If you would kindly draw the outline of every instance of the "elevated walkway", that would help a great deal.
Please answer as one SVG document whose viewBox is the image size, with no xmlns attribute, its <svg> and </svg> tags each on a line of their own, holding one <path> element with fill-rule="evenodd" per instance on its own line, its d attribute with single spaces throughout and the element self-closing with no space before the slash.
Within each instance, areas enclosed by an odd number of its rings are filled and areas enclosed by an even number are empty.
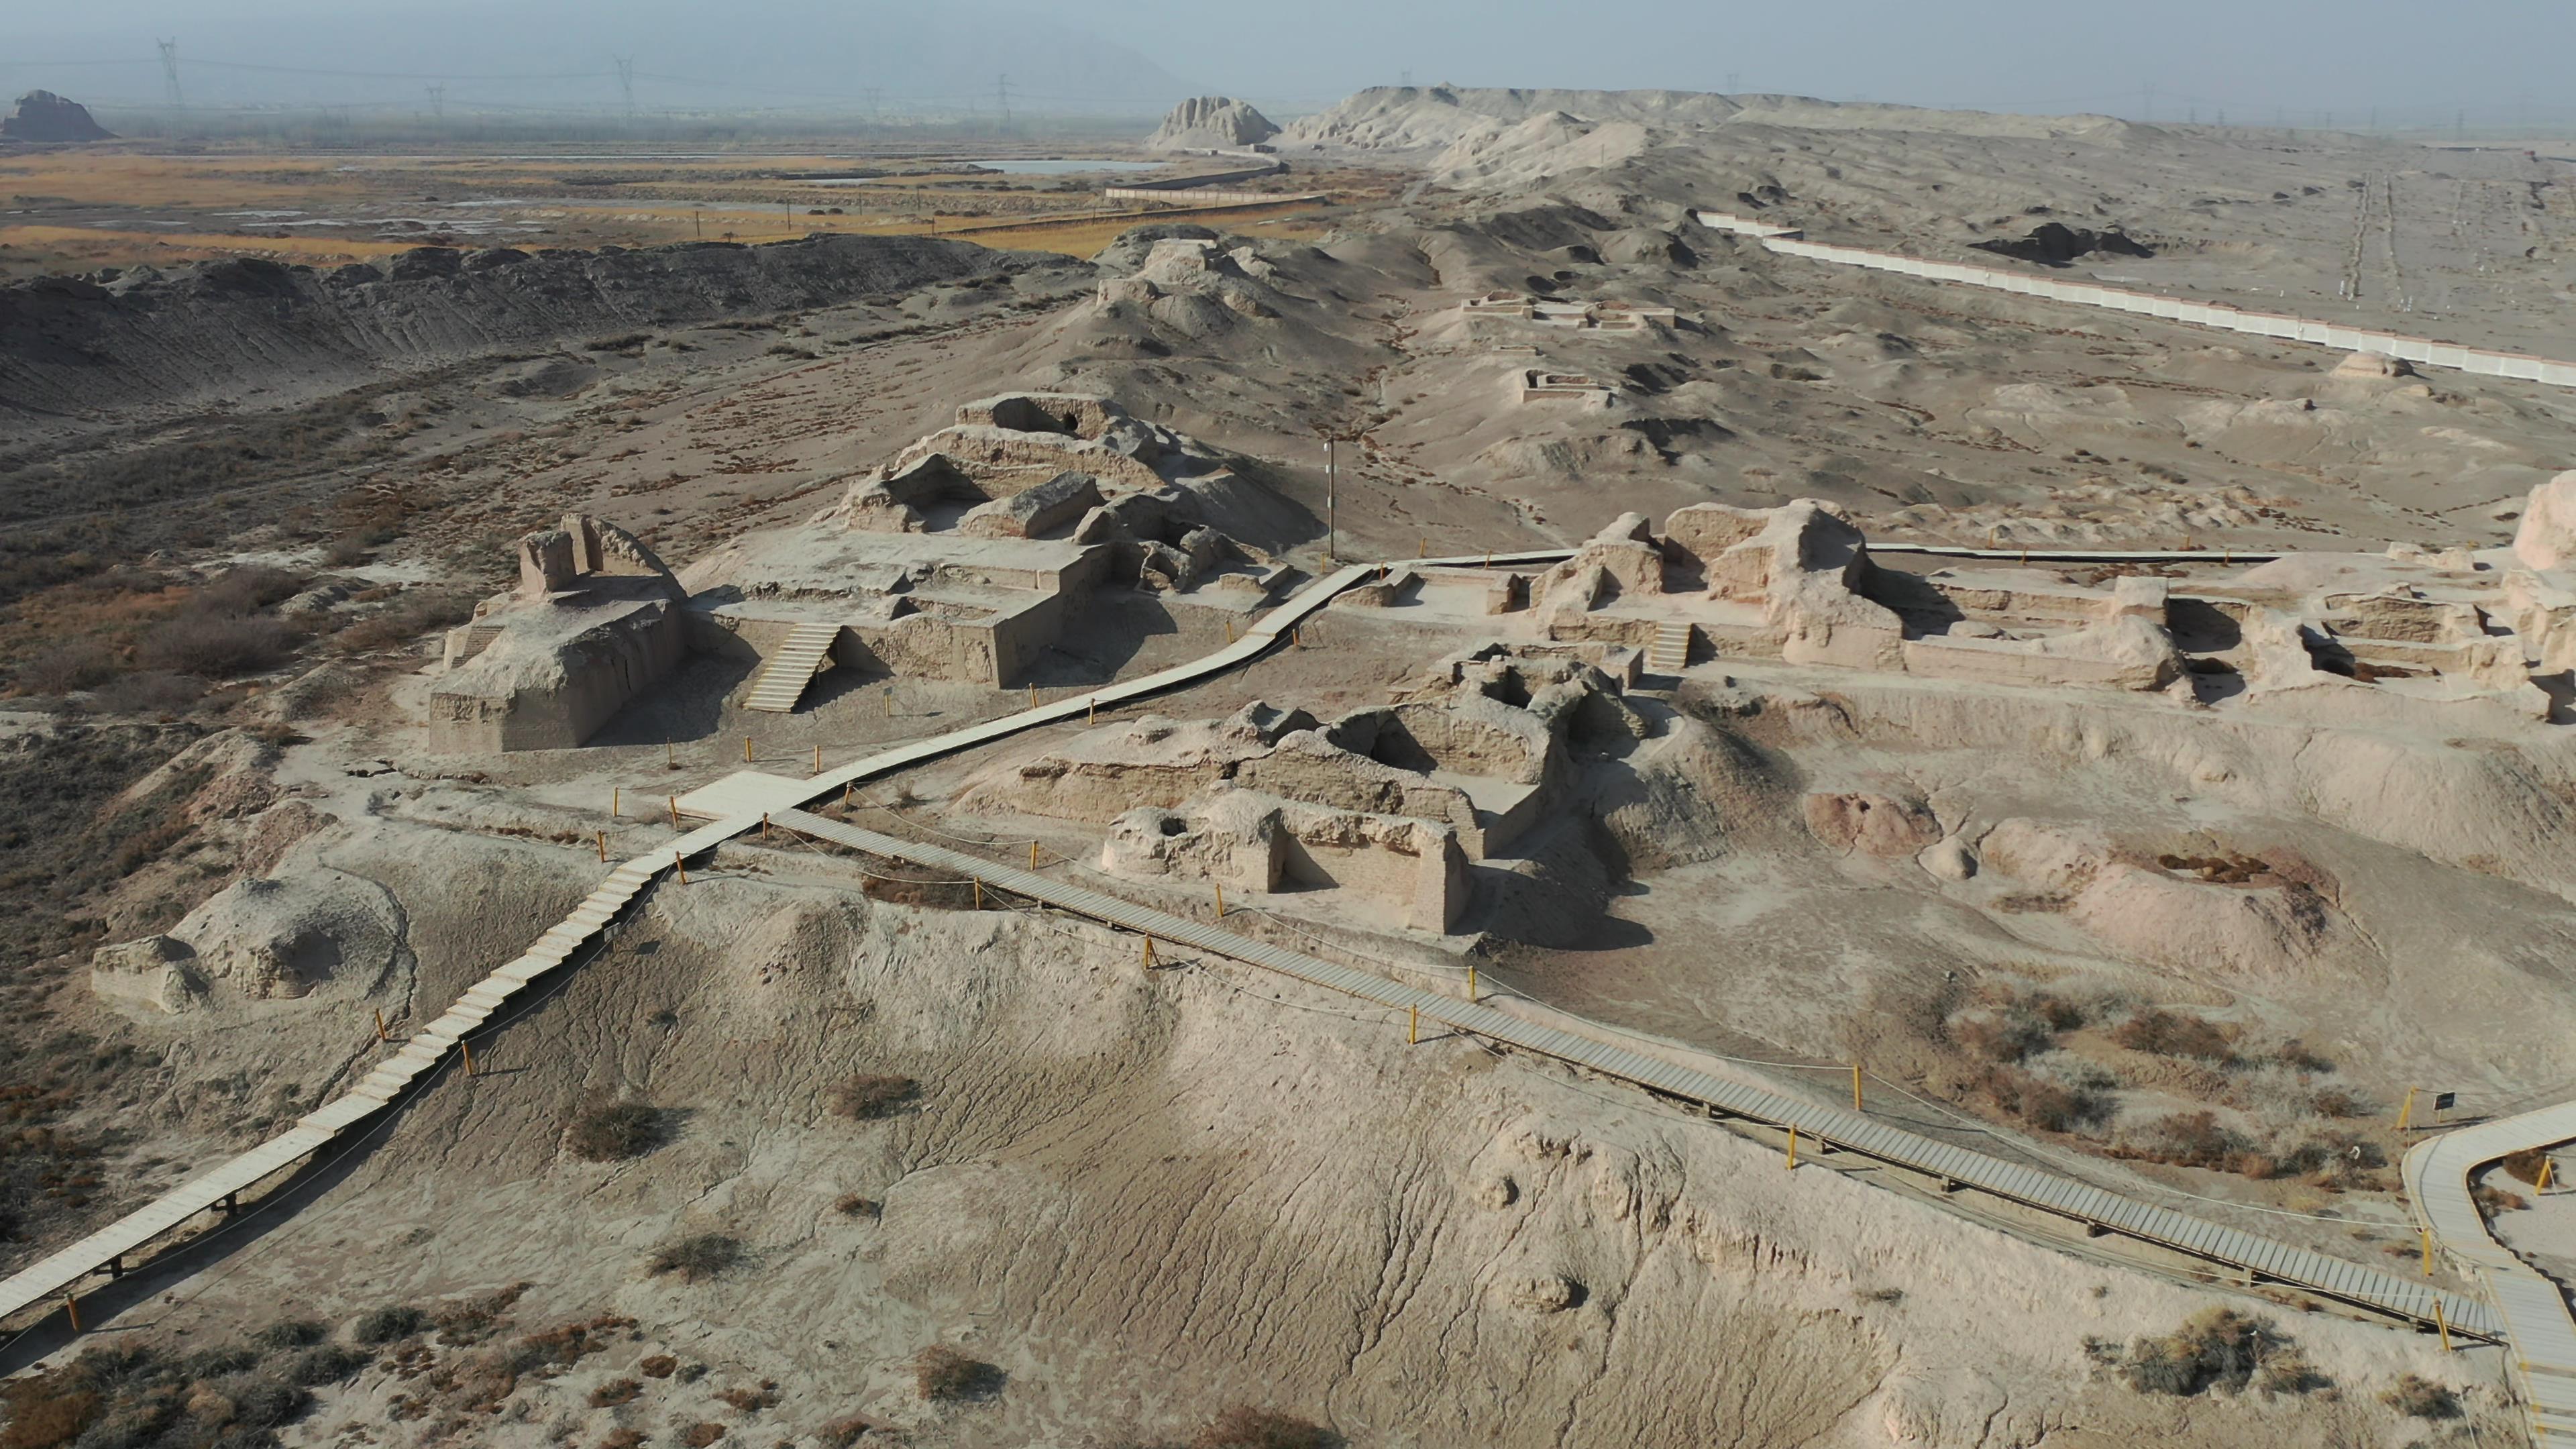
<svg viewBox="0 0 2576 1449">
<path fill-rule="evenodd" d="M 803 622 L 794 625 L 782 647 L 765 661 L 744 702 L 745 709 L 792 714 L 814 676 L 822 671 L 842 627 L 839 623 Z"/>
</svg>

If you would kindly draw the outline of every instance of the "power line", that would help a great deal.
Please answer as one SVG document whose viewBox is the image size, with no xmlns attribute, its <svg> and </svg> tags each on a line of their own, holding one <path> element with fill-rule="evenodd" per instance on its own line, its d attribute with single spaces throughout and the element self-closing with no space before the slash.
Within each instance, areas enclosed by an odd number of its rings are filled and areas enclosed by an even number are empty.
<svg viewBox="0 0 2576 1449">
<path fill-rule="evenodd" d="M 612 57 L 616 78 L 624 98 L 625 113 L 631 119 L 635 113 L 635 104 L 633 87 L 634 73 L 632 57 Z"/>
</svg>

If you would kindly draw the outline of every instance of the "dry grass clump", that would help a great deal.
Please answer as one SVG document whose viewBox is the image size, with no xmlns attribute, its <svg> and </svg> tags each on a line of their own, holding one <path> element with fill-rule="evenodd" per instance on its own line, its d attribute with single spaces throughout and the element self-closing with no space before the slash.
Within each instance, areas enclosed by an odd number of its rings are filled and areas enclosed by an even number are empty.
<svg viewBox="0 0 2576 1449">
<path fill-rule="evenodd" d="M 678 1442 L 690 1449 L 707 1449 L 725 1437 L 727 1431 L 724 1426 L 710 1422 L 700 1422 L 690 1426 L 679 1435 Z"/>
<path fill-rule="evenodd" d="M 472 602 L 461 594 L 439 590 L 408 591 L 383 608 L 341 628 L 330 640 L 333 647 L 348 653 L 366 653 L 396 648 L 407 644 L 428 633 L 468 621 L 472 616 Z"/>
<path fill-rule="evenodd" d="M 840 1196 L 834 1204 L 836 1211 L 847 1217 L 876 1219 L 882 1216 L 882 1203 L 855 1193 L 847 1193 Z"/>
<path fill-rule="evenodd" d="M 313 1402 L 307 1385 L 344 1378 L 373 1360 L 366 1354 L 307 1340 L 309 1325 L 297 1324 L 255 1335 L 251 1340 L 182 1354 L 137 1344 L 90 1348 L 68 1364 L 0 1386 L 7 1424 L 0 1428 L 0 1449 L 130 1449 L 265 1449 L 278 1443 L 277 1429 L 302 1416 Z"/>
<path fill-rule="evenodd" d="M 1190 1439 L 1189 1449 L 1331 1449 L 1342 1442 L 1341 1437 L 1318 1425 L 1270 1410 L 1237 1404 L 1226 1409 Z"/>
<path fill-rule="evenodd" d="M 2448 1387 L 2410 1372 L 2401 1376 L 2397 1383 L 2380 1395 L 2381 1402 L 2401 1414 L 2427 1420 L 2444 1420 L 2461 1417 L 2462 1407 L 2456 1394 Z"/>
<path fill-rule="evenodd" d="M 890 1075 L 854 1074 L 835 1083 L 827 1091 L 827 1104 L 835 1115 L 854 1120 L 869 1120 L 888 1116 L 918 1095 L 918 1083 L 909 1078 Z"/>
<path fill-rule="evenodd" d="M 2232 1032 L 2198 1016 L 2152 1009 L 2138 1013 L 2112 1030 L 2109 1037 L 2117 1046 L 2151 1055 L 2194 1058 L 2224 1065 L 2237 1060 Z"/>
<path fill-rule="evenodd" d="M 945 1345 L 934 1345 L 920 1352 L 913 1364 L 916 1390 L 924 1400 L 950 1402 L 987 1397 L 999 1391 L 1004 1377 L 998 1367 L 972 1358 L 956 1349 Z"/>
<path fill-rule="evenodd" d="M 743 1256 L 740 1241 L 726 1234 L 707 1233 L 680 1239 L 659 1249 L 649 1264 L 649 1271 L 656 1276 L 676 1275 L 686 1282 L 695 1283 L 721 1275 L 738 1264 Z"/>
<path fill-rule="evenodd" d="M 640 1395 L 643 1386 L 639 1380 L 629 1377 L 621 1377 L 603 1383 L 593 1388 L 586 1399 L 592 1407 L 616 1407 L 631 1402 Z"/>
<path fill-rule="evenodd" d="M 650 1355 L 639 1361 L 638 1371 L 648 1378 L 663 1379 L 671 1377 L 679 1367 L 678 1359 L 669 1355 Z"/>
<path fill-rule="evenodd" d="M 667 1143 L 674 1133 L 670 1114 L 649 1104 L 628 1102 L 593 1109 L 577 1119 L 567 1136 L 567 1147 L 575 1155 L 591 1162 L 609 1162 L 639 1157 Z"/>
<path fill-rule="evenodd" d="M 2209 1308 L 2192 1315 L 2173 1334 L 2141 1337 L 2133 1342 L 2119 1368 L 2127 1382 L 2138 1392 L 2190 1396 L 2213 1390 L 2240 1392 L 2250 1386 L 2271 1393 L 2304 1393 L 2330 1384 L 2274 1325 L 2230 1308 Z"/>
<path fill-rule="evenodd" d="M 2116 1103 L 2098 1084 L 2064 1084 L 2027 1071 L 2000 1066 L 1988 1068 L 1976 1077 L 1975 1087 L 1999 1110 L 2043 1131 L 2069 1133 L 2108 1121 Z"/>
<path fill-rule="evenodd" d="M 2550 1156 L 2546 1149 L 2534 1148 L 2506 1155 L 2499 1164 L 2508 1175 L 2524 1183 L 2539 1186 L 2543 1168 Z"/>
</svg>

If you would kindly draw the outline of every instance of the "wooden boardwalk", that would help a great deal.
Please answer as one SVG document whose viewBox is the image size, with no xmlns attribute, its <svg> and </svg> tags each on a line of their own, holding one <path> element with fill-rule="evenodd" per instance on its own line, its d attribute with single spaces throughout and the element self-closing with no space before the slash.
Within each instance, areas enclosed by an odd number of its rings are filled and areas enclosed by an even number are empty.
<svg viewBox="0 0 2576 1449">
<path fill-rule="evenodd" d="M 1911 1171 L 2249 1274 L 2248 1283 L 2271 1282 L 2431 1328 L 2440 1317 L 2453 1333 L 2493 1338 L 2502 1330 L 2489 1305 L 2380 1268 L 2294 1246 L 2129 1198 L 2081 1182 L 1935 1140 L 1854 1111 L 1778 1094 L 1662 1061 L 1586 1036 L 1533 1023 L 1453 995 L 1417 988 L 1039 874 L 941 847 L 888 836 L 797 810 L 774 812 L 771 824 L 853 849 L 975 876 L 986 885 L 1172 945 L 1185 946 L 1273 971 L 1493 1042 L 1553 1058 L 1730 1116 L 1796 1131 L 1810 1141 Z"/>
<path fill-rule="evenodd" d="M 875 853 L 971 872 L 995 886 L 1109 923 L 1290 975 L 1512 1047 L 1562 1060 L 1716 1112 L 1797 1130 L 1808 1139 L 2236 1270 L 2249 1282 L 2275 1282 L 2401 1320 L 2430 1324 L 2438 1311 L 2454 1333 L 2494 1338 L 2505 1330 L 2493 1307 L 2381 1269 L 2287 1245 L 1914 1134 L 1866 1116 L 1724 1080 L 1448 996 L 1419 989 L 975 857 L 868 832 L 806 813 L 800 807 L 856 783 L 1112 706 L 1194 684 L 1250 662 L 1279 645 L 1342 591 L 1378 573 L 1374 564 L 1349 566 L 1312 584 L 1274 609 L 1237 641 L 1197 660 L 889 749 L 802 780 L 742 771 L 675 799 L 679 813 L 711 822 L 672 843 L 619 864 L 579 907 L 522 955 L 494 972 L 349 1091 L 279 1136 L 206 1172 L 0 1282 L 0 1324 L 36 1306 L 61 1303 L 92 1274 L 120 1274 L 130 1257 L 308 1157 L 399 1102 L 513 999 L 589 943 L 660 874 L 688 858 L 770 823 Z M 1569 556 L 1558 550 L 1407 561 L 1447 566 L 1546 564 Z"/>
<path fill-rule="evenodd" d="M 802 781 L 744 772 L 677 799 L 678 812 L 713 822 L 667 845 L 619 864 L 577 908 L 518 957 L 495 970 L 343 1095 L 301 1119 L 291 1129 L 157 1196 L 153 1201 L 0 1281 L 0 1325 L 38 1305 L 61 1304 L 92 1275 L 119 1276 L 140 1253 L 210 1212 L 229 1213 L 241 1194 L 294 1167 L 396 1103 L 531 984 L 563 965 L 673 864 L 761 826 L 764 814 L 839 792 L 844 786 L 1121 703 L 1192 684 L 1249 662 L 1271 649 L 1344 590 L 1376 572 L 1374 565 L 1353 565 L 1315 582 L 1274 609 L 1235 642 L 1198 660 L 877 753 Z M 1568 556 L 1561 550 L 1493 555 L 1494 564 L 1552 562 Z M 1464 566 L 1489 560 L 1481 556 L 1429 561 Z"/>
<path fill-rule="evenodd" d="M 2576 1443 L 2576 1323 L 2562 1289 L 2496 1240 L 2471 1194 L 2470 1178 L 2477 1170 L 2509 1154 L 2576 1140 L 2576 1101 L 2453 1130 L 2417 1143 L 2405 1156 L 2401 1173 L 2417 1220 L 2444 1252 L 2484 1283 L 2495 1302 L 2535 1439 Z"/>
</svg>

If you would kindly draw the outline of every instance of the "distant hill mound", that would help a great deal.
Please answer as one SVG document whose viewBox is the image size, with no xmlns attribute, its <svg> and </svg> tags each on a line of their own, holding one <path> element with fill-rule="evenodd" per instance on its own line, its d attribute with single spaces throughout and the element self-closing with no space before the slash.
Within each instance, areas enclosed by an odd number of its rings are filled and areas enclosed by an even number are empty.
<svg viewBox="0 0 2576 1449">
<path fill-rule="evenodd" d="M 99 125 L 83 105 L 48 91 L 36 90 L 19 97 L 11 114 L 0 120 L 0 137 L 13 141 L 36 143 L 87 142 L 114 139 L 113 134 Z"/>
<path fill-rule="evenodd" d="M 2129 123 L 2102 116 L 2043 117 L 1832 101 L 1781 95 L 1732 96 L 1687 91 L 1466 88 L 1442 85 L 1426 87 L 1378 87 L 1361 91 L 1325 111 L 1298 121 L 1281 134 L 1283 144 L 1374 150 L 1426 151 L 1495 138 L 1533 119 L 1554 116 L 1595 124 L 1630 123 L 1661 131 L 1684 131 L 1726 126 L 1766 125 L 1819 130 L 1878 130 L 2039 139 L 2075 136 L 2100 141 L 2127 131 Z"/>
</svg>

